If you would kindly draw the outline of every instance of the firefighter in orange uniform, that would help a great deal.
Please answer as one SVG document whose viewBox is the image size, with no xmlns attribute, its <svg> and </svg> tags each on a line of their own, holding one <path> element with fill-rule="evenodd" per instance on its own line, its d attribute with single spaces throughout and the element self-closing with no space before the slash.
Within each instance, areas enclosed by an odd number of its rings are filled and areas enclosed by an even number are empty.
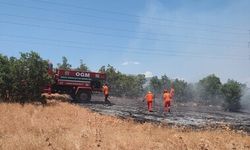
<svg viewBox="0 0 250 150">
<path fill-rule="evenodd" d="M 170 112 L 171 98 L 171 97 L 170 93 L 166 90 L 165 89 L 163 94 L 164 108 L 164 112 Z"/>
<path fill-rule="evenodd" d="M 151 91 L 147 91 L 149 92 L 145 95 L 143 102 L 146 98 L 147 101 L 148 109 L 149 112 L 152 112 L 152 105 L 154 97 L 153 93 Z"/>
<path fill-rule="evenodd" d="M 103 91 L 105 98 L 105 102 L 109 102 L 108 98 L 109 94 L 109 88 L 106 82 L 103 87 Z"/>
</svg>

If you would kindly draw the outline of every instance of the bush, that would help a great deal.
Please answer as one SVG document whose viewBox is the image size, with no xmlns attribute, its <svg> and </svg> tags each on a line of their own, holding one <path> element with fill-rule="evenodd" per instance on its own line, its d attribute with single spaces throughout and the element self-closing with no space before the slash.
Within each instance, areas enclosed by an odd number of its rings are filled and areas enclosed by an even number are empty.
<svg viewBox="0 0 250 150">
<path fill-rule="evenodd" d="M 209 103 L 215 104 L 216 103 L 221 103 L 220 99 L 221 91 L 221 85 L 222 85 L 219 77 L 218 77 L 213 74 L 206 77 L 199 81 L 198 86 L 199 91 L 198 91 L 200 99 L 204 102 Z"/>
<path fill-rule="evenodd" d="M 242 96 L 242 89 L 243 85 L 236 81 L 232 80 L 228 80 L 227 83 L 226 83 L 223 85 L 221 90 L 223 94 L 224 98 L 224 105 L 223 105 L 225 109 L 226 110 L 233 111 L 237 111 L 241 108 L 240 101 L 240 100 Z"/>
<path fill-rule="evenodd" d="M 151 78 L 150 81 L 150 87 L 151 91 L 155 94 L 161 94 L 163 89 L 162 88 L 162 80 L 160 79 L 157 78 L 159 77 L 155 76 Z"/>
<path fill-rule="evenodd" d="M 8 102 L 18 102 L 22 103 L 34 101 L 38 101 L 45 102 L 41 95 L 43 88 L 50 83 L 51 79 L 48 74 L 48 62 L 42 59 L 38 54 L 34 52 L 28 53 L 20 53 L 20 58 L 18 59 L 14 57 L 9 58 L 5 56 L 0 55 L 0 69 L 1 67 L 0 74 L 0 95 L 2 100 Z"/>
<path fill-rule="evenodd" d="M 115 96 L 121 97 L 124 96 L 132 98 L 135 98 L 141 96 L 143 93 L 143 84 L 144 84 L 146 80 L 144 75 L 129 75 L 123 74 L 115 69 L 113 66 L 109 65 L 107 67 L 103 66 L 98 70 L 101 72 L 102 72 L 106 73 L 107 77 L 107 81 L 110 87 L 110 95 Z"/>
<path fill-rule="evenodd" d="M 175 96 L 174 96 L 175 98 L 174 99 L 179 102 L 185 102 L 189 101 L 191 96 L 189 95 L 191 95 L 190 91 L 191 93 L 188 83 L 183 80 L 175 79 L 173 83 L 175 91 Z"/>
<path fill-rule="evenodd" d="M 10 62 L 8 57 L 6 56 L 4 56 L 0 54 L 0 95 L 1 99 L 7 99 L 8 97 L 8 95 L 7 91 L 10 90 L 9 87 L 10 83 L 11 85 L 10 75 L 11 77 L 10 70 Z"/>
</svg>

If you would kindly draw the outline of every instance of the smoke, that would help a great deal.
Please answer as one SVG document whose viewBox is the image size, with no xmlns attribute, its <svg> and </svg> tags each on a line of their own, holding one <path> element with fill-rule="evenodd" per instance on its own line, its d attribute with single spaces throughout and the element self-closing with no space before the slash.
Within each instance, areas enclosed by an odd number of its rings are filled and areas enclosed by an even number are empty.
<svg viewBox="0 0 250 150">
<path fill-rule="evenodd" d="M 246 88 L 243 93 L 243 95 L 241 99 L 241 101 L 242 111 L 247 112 L 249 112 L 250 114 L 250 88 Z"/>
</svg>

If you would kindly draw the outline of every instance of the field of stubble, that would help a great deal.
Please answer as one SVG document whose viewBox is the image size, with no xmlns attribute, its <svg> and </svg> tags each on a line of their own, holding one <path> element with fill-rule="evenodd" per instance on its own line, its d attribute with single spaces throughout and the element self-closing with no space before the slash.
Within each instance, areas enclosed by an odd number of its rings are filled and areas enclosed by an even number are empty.
<svg viewBox="0 0 250 150">
<path fill-rule="evenodd" d="M 130 119 L 121 119 L 114 117 L 99 114 L 88 109 L 74 104 L 59 102 L 54 102 L 46 106 L 27 104 L 23 106 L 19 104 L 0 104 L 0 149 L 12 150 L 19 149 L 23 150 L 34 149 L 103 149 L 172 149 L 217 149 L 221 150 L 226 149 L 250 149 L 250 136 L 248 135 L 236 133 L 232 131 L 223 129 L 207 130 L 188 130 L 148 123 L 137 123 Z"/>
</svg>

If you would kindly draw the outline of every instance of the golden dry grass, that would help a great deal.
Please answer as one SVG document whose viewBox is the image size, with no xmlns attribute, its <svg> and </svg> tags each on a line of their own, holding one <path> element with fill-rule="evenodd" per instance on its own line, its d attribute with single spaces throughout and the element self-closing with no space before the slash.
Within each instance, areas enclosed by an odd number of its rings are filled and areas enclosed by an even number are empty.
<svg viewBox="0 0 250 150">
<path fill-rule="evenodd" d="M 132 149 L 136 150 L 141 149 L 145 150 L 150 149 L 178 149 L 182 150 L 189 149 L 213 149 L 221 150 L 226 149 L 250 149 L 250 136 L 235 133 L 231 131 L 220 130 L 204 131 L 183 131 L 175 128 L 163 127 L 159 125 L 155 125 L 148 123 L 142 124 L 136 123 L 131 120 L 122 120 L 114 117 L 102 115 L 76 105 L 61 102 L 59 103 L 55 103 L 45 107 L 28 104 L 23 106 L 18 104 L 0 104 L 0 149 L 13 150 L 19 149 L 23 150 L 36 149 L 65 149 L 69 150 L 73 149 L 122 149 L 127 150 Z"/>
<path fill-rule="evenodd" d="M 68 95 L 66 94 L 61 94 L 55 93 L 51 94 L 43 93 L 42 96 L 44 96 L 48 102 L 51 101 L 49 102 L 54 101 L 69 102 L 70 102 L 72 98 Z"/>
</svg>

